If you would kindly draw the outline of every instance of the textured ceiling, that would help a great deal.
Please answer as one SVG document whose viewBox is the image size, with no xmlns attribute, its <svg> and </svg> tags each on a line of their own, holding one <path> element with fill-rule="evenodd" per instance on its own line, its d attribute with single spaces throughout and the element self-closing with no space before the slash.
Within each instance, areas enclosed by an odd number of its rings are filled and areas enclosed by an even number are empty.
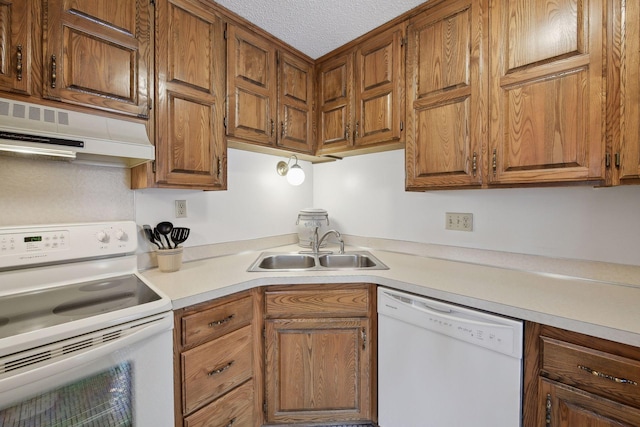
<svg viewBox="0 0 640 427">
<path fill-rule="evenodd" d="M 218 3 L 311 57 L 315 59 L 385 23 L 424 2 L 424 0 L 215 0 Z"/>
</svg>

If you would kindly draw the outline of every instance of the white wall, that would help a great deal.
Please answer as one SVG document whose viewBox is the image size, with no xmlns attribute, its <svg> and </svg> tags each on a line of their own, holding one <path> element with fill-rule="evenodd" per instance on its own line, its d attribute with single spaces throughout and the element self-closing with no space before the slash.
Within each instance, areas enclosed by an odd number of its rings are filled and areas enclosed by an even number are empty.
<svg viewBox="0 0 640 427">
<path fill-rule="evenodd" d="M 558 188 L 532 188 L 438 191 L 418 193 L 404 191 L 404 149 L 364 156 L 349 157 L 336 162 L 314 165 L 314 205 L 328 210 L 333 225 L 346 234 L 530 254 L 640 265 L 640 186 L 601 188 L 578 186 Z M 445 212 L 473 212 L 473 232 L 445 230 Z"/>
</svg>

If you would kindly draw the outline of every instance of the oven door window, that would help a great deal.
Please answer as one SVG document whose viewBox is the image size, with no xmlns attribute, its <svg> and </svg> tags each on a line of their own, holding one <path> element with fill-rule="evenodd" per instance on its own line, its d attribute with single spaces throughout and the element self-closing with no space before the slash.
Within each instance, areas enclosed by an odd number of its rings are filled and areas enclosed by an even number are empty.
<svg viewBox="0 0 640 427">
<path fill-rule="evenodd" d="M 0 425 L 5 426 L 86 426 L 119 427 L 132 426 L 132 369 L 130 363 L 124 362 L 109 369 L 22 401 L 10 407 L 0 410 Z"/>
</svg>

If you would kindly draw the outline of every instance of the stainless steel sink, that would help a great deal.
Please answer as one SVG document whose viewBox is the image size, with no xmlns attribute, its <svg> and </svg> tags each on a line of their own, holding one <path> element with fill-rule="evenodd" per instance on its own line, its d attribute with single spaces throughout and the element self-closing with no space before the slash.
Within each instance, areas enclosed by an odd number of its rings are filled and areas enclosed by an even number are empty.
<svg viewBox="0 0 640 427">
<path fill-rule="evenodd" d="M 275 270 L 286 270 L 307 269 L 315 266 L 315 259 L 313 255 L 291 254 L 274 254 L 261 257 L 258 266 L 260 269 Z"/>
<path fill-rule="evenodd" d="M 389 268 L 378 259 L 370 253 L 366 251 L 350 251 L 342 254 L 321 252 L 320 254 L 304 253 L 288 253 L 266 252 L 262 253 L 248 269 L 249 272 L 282 271 L 316 271 L 339 270 L 385 270 Z"/>
</svg>

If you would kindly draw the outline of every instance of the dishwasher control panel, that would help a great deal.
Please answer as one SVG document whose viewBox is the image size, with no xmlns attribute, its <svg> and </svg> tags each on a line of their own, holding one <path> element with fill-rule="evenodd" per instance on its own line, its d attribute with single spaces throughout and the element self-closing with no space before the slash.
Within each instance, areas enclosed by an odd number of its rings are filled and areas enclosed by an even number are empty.
<svg viewBox="0 0 640 427">
<path fill-rule="evenodd" d="M 479 311 L 389 289 L 378 287 L 378 311 L 379 315 L 393 318 L 406 323 L 476 345 L 517 358 L 521 358 L 523 350 L 521 345 L 523 332 L 522 322 L 492 314 Z"/>
</svg>

